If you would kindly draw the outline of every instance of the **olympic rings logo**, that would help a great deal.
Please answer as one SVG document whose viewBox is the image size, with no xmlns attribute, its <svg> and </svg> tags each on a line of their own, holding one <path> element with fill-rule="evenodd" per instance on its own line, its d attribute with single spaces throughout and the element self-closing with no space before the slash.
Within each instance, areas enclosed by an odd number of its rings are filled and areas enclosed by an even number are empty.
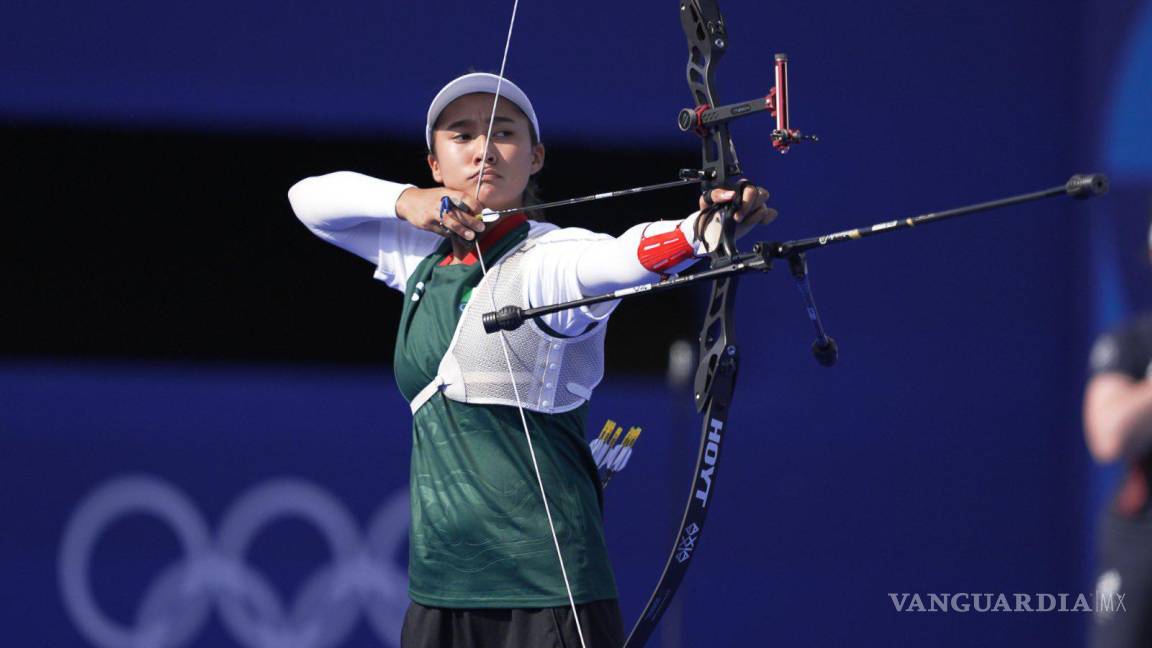
<svg viewBox="0 0 1152 648">
<path fill-rule="evenodd" d="M 82 634 L 99 648 L 172 648 L 189 642 L 206 623 L 214 602 L 225 627 L 237 642 L 249 648 L 331 648 L 340 644 L 354 628 L 362 609 L 380 641 L 396 646 L 408 601 L 406 572 L 390 558 L 406 542 L 409 521 L 408 490 L 397 491 L 376 511 L 363 539 L 346 507 L 321 488 L 299 479 L 280 479 L 262 483 L 244 493 L 224 515 L 217 537 L 212 538 L 204 518 L 186 496 L 156 476 L 127 476 L 107 481 L 83 499 L 67 524 L 59 556 L 58 580 L 67 612 Z M 134 628 L 111 619 L 97 606 L 88 574 L 96 542 L 115 519 L 134 513 L 147 513 L 166 523 L 174 532 L 183 550 L 182 560 L 165 568 L 152 580 L 136 610 Z M 281 516 L 302 519 L 318 528 L 333 558 L 306 578 L 290 608 L 286 609 L 272 584 L 244 561 L 247 550 L 260 529 Z"/>
</svg>

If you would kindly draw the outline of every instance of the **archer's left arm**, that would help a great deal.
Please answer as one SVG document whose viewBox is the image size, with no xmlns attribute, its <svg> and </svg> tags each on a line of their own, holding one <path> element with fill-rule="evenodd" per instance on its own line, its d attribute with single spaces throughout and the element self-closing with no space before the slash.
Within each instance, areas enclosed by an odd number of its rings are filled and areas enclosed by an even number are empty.
<svg viewBox="0 0 1152 648">
<path fill-rule="evenodd" d="M 634 226 L 617 238 L 572 228 L 558 230 L 555 235 L 545 235 L 532 252 L 527 270 L 530 279 L 527 284 L 529 307 L 553 304 L 601 294 L 659 280 L 663 277 L 684 271 L 706 255 L 719 239 L 719 222 L 699 223 L 700 211 L 682 220 L 645 223 Z M 562 335 L 577 335 L 587 330 L 589 326 L 608 317 L 618 302 L 609 302 L 565 310 L 543 316 L 544 324 Z M 771 222 L 777 213 L 763 205 L 769 193 L 756 187 L 746 187 L 742 208 L 737 215 L 737 237 L 745 234 L 756 225 Z M 717 189 L 711 193 L 715 203 L 730 202 L 733 196 L 731 191 Z M 706 206 L 701 200 L 701 211 Z"/>
<path fill-rule="evenodd" d="M 576 270 L 581 294 L 574 298 L 591 296 L 655 281 L 685 270 L 717 246 L 721 230 L 718 212 L 706 223 L 698 222 L 707 205 L 702 196 L 699 211 L 680 221 L 660 221 L 635 225 L 618 238 L 599 241 L 586 247 L 582 252 Z M 740 208 L 735 215 L 737 237 L 743 236 L 758 224 L 767 224 L 776 218 L 777 212 L 765 205 L 769 193 L 762 188 L 747 185 L 744 190 Z M 714 189 L 711 193 L 712 203 L 721 204 L 733 201 L 735 192 L 727 189 Z"/>
</svg>

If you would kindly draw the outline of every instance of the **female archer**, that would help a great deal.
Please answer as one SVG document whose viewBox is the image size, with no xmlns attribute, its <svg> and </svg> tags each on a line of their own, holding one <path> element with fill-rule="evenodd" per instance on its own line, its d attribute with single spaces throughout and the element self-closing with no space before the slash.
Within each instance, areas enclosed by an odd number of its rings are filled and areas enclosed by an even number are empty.
<svg viewBox="0 0 1152 648">
<path fill-rule="evenodd" d="M 511 80 L 476 72 L 450 81 L 433 99 L 427 115 L 427 161 L 437 188 L 422 189 L 345 171 L 304 179 L 289 189 L 289 201 L 300 220 L 316 235 L 375 264 L 375 277 L 406 295 L 393 359 L 396 382 L 412 409 L 410 603 L 402 633 L 403 647 L 620 646 L 624 632 L 602 528 L 602 491 L 584 433 L 587 403 L 602 376 L 605 327 L 616 302 L 557 312 L 496 336 L 485 334 L 479 317 L 495 305 L 548 305 L 653 281 L 689 267 L 717 243 L 720 229 L 712 209 L 683 218 L 637 225 L 618 238 L 530 219 L 527 211 L 509 213 L 488 224 L 476 216 L 484 210 L 529 209 L 534 201 L 534 178 L 546 159 L 538 119 L 527 96 Z M 738 235 L 777 216 L 765 206 L 766 190 L 745 186 L 736 217 Z M 733 202 L 735 191 L 716 188 L 708 197 L 712 203 Z M 445 195 L 453 201 L 450 209 L 441 208 Z"/>
</svg>

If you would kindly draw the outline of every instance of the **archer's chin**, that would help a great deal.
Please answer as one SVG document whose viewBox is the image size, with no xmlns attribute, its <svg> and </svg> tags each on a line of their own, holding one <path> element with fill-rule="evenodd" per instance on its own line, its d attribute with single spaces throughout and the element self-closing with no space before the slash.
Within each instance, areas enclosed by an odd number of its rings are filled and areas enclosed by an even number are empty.
<svg viewBox="0 0 1152 648">
<path fill-rule="evenodd" d="M 492 209 L 499 209 L 495 205 L 515 206 L 518 202 L 523 192 L 523 188 L 517 191 L 511 190 L 499 179 L 492 181 L 485 180 L 481 185 L 479 196 L 480 202 Z"/>
</svg>

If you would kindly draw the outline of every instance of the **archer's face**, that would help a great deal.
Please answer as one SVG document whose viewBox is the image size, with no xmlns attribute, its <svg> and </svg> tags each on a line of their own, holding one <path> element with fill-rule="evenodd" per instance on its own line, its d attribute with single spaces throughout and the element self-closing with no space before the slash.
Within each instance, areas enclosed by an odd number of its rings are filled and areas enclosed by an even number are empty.
<svg viewBox="0 0 1152 648">
<path fill-rule="evenodd" d="M 463 95 L 448 105 L 440 115 L 433 129 L 433 153 L 427 158 L 435 181 L 448 188 L 474 195 L 486 145 L 486 139 L 494 95 L 486 93 Z M 488 160 L 485 164 L 479 199 L 483 206 L 493 209 L 519 207 L 530 176 L 542 168 L 545 147 L 531 142 L 531 126 L 526 116 L 513 104 L 502 99 L 497 103 L 491 145 L 487 147 Z"/>
</svg>

